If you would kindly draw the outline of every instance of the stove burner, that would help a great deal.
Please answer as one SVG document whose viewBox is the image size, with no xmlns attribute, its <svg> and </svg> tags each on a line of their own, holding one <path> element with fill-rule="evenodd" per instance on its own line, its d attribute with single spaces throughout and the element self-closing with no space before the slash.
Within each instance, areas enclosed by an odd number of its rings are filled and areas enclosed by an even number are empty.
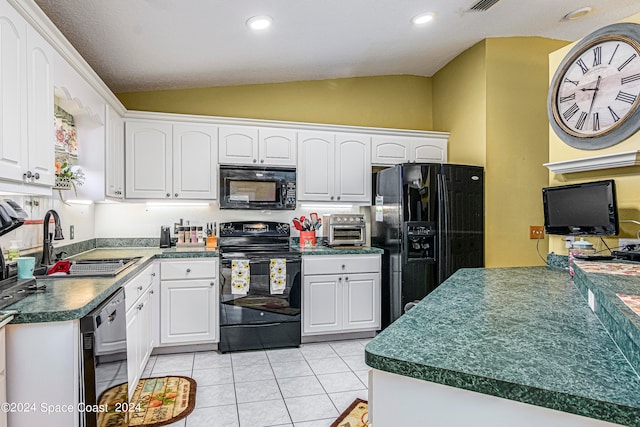
<svg viewBox="0 0 640 427">
<path fill-rule="evenodd" d="M 18 280 L 14 277 L 12 278 L 0 281 L 0 309 L 3 309 L 27 297 L 32 294 L 44 291 L 46 287 L 43 285 L 38 285 L 36 279 Z"/>
</svg>

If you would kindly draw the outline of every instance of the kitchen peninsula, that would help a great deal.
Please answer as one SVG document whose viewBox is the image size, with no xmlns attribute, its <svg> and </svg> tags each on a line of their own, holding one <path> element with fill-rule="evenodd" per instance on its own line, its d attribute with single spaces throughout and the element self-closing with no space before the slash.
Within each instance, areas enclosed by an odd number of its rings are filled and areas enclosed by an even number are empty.
<svg viewBox="0 0 640 427">
<path fill-rule="evenodd" d="M 552 270 L 541 267 L 460 270 L 407 314 L 385 330 L 366 346 L 366 363 L 373 368 L 370 378 L 370 419 L 374 425 L 408 425 L 487 426 L 640 426 L 640 378 L 565 271 Z M 618 276 L 628 289 L 634 285 L 640 294 L 640 284 L 629 281 L 629 277 Z M 610 276 L 607 283 L 615 282 L 616 277 Z"/>
</svg>

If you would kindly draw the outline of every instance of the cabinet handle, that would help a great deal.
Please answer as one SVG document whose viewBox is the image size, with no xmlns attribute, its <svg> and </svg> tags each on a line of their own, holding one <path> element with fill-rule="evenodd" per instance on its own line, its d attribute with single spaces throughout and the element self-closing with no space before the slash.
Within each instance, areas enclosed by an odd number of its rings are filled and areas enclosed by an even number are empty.
<svg viewBox="0 0 640 427">
<path fill-rule="evenodd" d="M 23 177 L 25 177 L 29 179 L 32 178 L 33 175 L 31 171 L 29 169 L 27 172 L 23 174 Z"/>
<path fill-rule="evenodd" d="M 337 200 L 340 200 L 340 196 L 339 197 L 338 195 Z"/>
<path fill-rule="evenodd" d="M 264 163 L 264 159 L 262 159 L 261 158 L 260 163 Z"/>
<path fill-rule="evenodd" d="M 332 196 L 331 195 L 330 200 L 334 200 L 334 196 Z"/>
<path fill-rule="evenodd" d="M 166 193 L 166 197 L 170 197 L 171 196 L 170 193 Z"/>
<path fill-rule="evenodd" d="M 156 275 L 155 271 L 154 273 L 153 271 L 151 274 L 152 277 L 155 277 Z"/>
<path fill-rule="evenodd" d="M 176 194 L 175 192 L 174 197 L 178 197 L 179 196 L 177 192 Z"/>
<path fill-rule="evenodd" d="M 345 269 L 345 265 L 344 264 L 340 267 L 344 270 Z"/>
<path fill-rule="evenodd" d="M 191 271 L 190 267 L 189 269 L 188 267 L 186 270 L 187 273 L 190 273 Z"/>
<path fill-rule="evenodd" d="M 142 303 L 140 303 L 137 307 L 138 310 L 141 310 L 143 308 L 144 304 Z"/>
<path fill-rule="evenodd" d="M 256 163 L 257 161 L 257 159 L 253 159 L 253 163 Z"/>
<path fill-rule="evenodd" d="M 38 174 L 37 171 L 34 175 L 34 177 L 37 181 L 40 177 L 39 172 Z"/>
<path fill-rule="evenodd" d="M 137 288 L 140 292 L 143 288 L 143 286 L 138 286 Z"/>
<path fill-rule="evenodd" d="M 341 282 L 342 282 L 342 277 L 339 277 L 338 281 Z"/>
<path fill-rule="evenodd" d="M 151 289 L 149 293 L 151 294 L 154 294 L 154 291 L 152 290 Z"/>
<path fill-rule="evenodd" d="M 210 282 L 210 286 L 214 286 L 215 284 L 215 282 Z"/>
<path fill-rule="evenodd" d="M 348 281 L 349 280 L 348 275 L 346 278 L 345 276 L 345 281 Z"/>
</svg>

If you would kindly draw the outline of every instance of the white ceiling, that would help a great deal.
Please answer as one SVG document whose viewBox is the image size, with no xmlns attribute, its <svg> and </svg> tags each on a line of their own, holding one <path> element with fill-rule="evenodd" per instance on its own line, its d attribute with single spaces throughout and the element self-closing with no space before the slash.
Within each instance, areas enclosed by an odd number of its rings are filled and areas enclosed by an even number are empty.
<svg viewBox="0 0 640 427">
<path fill-rule="evenodd" d="M 487 37 L 538 36 L 574 41 L 603 26 L 640 12 L 640 0 L 501 0 L 486 12 L 472 12 L 468 9 L 478 0 L 35 0 L 113 91 L 118 92 L 233 85 L 378 75 L 403 74 L 431 76 L 461 52 Z M 244 23 L 254 15 L 270 15 L 273 19 L 273 27 L 260 33 L 251 32 Z M 426 11 L 434 12 L 437 18 L 425 27 L 415 28 L 410 21 L 413 16 Z M 562 21 L 566 13 L 584 6 L 592 6 L 592 13 L 577 21 Z"/>
</svg>

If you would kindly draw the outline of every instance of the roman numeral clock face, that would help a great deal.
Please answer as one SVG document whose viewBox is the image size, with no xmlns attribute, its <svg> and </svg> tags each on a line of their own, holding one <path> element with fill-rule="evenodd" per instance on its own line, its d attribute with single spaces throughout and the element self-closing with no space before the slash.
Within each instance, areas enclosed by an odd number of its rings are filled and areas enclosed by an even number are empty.
<svg viewBox="0 0 640 427">
<path fill-rule="evenodd" d="M 549 117 L 553 129 L 563 141 L 572 146 L 583 149 L 598 149 L 616 144 L 629 137 L 640 129 L 640 62 L 639 24 L 614 24 L 589 35 L 573 49 L 562 62 L 552 81 L 549 97 Z"/>
</svg>

